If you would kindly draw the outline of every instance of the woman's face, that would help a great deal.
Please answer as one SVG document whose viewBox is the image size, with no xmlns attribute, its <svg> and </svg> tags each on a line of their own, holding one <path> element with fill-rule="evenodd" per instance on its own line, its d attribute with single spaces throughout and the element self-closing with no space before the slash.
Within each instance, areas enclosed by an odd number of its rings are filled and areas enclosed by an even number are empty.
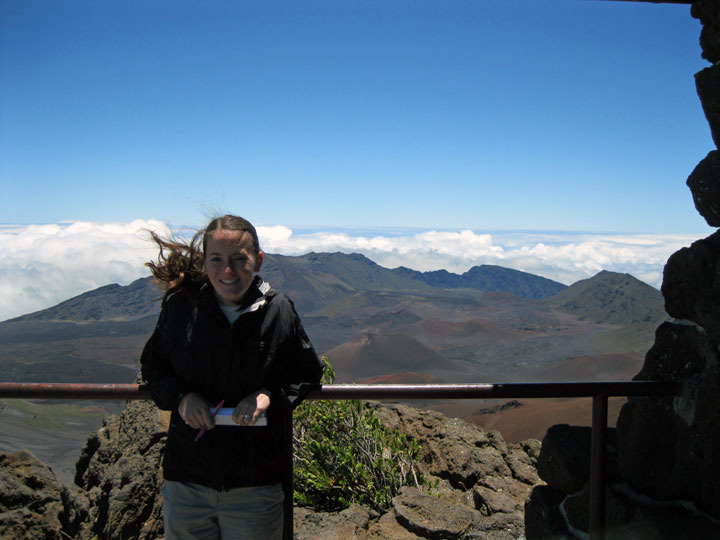
<svg viewBox="0 0 720 540">
<path fill-rule="evenodd" d="M 263 252 L 253 254 L 253 242 L 250 234 L 246 232 L 221 229 L 213 232 L 207 243 L 204 264 L 208 277 L 215 291 L 217 300 L 224 304 L 233 306 L 241 304 L 252 282 L 254 273 L 259 271 L 263 260 Z"/>
</svg>

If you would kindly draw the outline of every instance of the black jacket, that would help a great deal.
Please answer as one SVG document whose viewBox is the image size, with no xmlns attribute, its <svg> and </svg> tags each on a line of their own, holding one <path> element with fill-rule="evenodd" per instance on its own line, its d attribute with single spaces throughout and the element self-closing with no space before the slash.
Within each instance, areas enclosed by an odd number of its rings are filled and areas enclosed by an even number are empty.
<svg viewBox="0 0 720 540">
<path fill-rule="evenodd" d="M 145 346 L 141 360 L 141 372 L 159 409 L 172 410 L 163 465 L 164 479 L 199 484 L 219 489 L 275 483 L 281 480 L 279 445 L 283 407 L 287 407 L 287 391 L 291 384 L 319 382 L 322 366 L 303 328 L 290 300 L 256 277 L 248 293 L 246 307 L 232 326 L 219 308 L 209 281 L 194 289 L 182 289 L 170 295 L 161 311 L 155 331 Z M 269 390 L 271 397 L 267 427 L 216 426 L 195 443 L 196 430 L 186 425 L 179 415 L 178 406 L 181 396 L 192 391 L 198 392 L 213 405 L 225 400 L 224 407 L 235 407 L 242 398 L 261 388 Z"/>
</svg>

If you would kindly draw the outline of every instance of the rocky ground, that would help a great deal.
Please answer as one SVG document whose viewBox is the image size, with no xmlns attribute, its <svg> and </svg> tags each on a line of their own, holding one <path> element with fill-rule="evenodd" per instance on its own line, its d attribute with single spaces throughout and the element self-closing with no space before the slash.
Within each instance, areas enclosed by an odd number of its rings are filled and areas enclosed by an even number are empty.
<svg viewBox="0 0 720 540">
<path fill-rule="evenodd" d="M 294 508 L 294 537 L 299 540 L 347 539 L 370 540 L 569 539 L 587 537 L 590 428 L 556 424 L 543 439 L 508 445 L 498 431 L 487 432 L 470 423 L 434 412 L 405 406 L 368 403 L 384 424 L 402 431 L 419 441 L 422 449 L 417 468 L 435 482 L 429 491 L 407 486 L 394 498 L 390 509 L 382 513 L 357 505 L 339 512 L 317 512 L 309 508 Z M 89 438 L 76 464 L 75 485 L 61 485 L 50 468 L 28 451 L 0 452 L 0 539 L 37 540 L 97 539 L 148 540 L 163 539 L 160 463 L 168 418 L 147 401 L 130 402 L 121 414 L 106 417 L 101 428 Z M 607 539 L 624 540 L 718 538 L 719 524 L 709 513 L 688 502 L 642 496 L 623 477 L 618 462 L 619 433 L 613 428 L 608 434 Z"/>
<path fill-rule="evenodd" d="M 471 424 L 433 412 L 397 405 L 370 404 L 385 424 L 403 430 L 421 443 L 422 451 L 419 468 L 436 480 L 436 487 L 428 492 L 408 486 L 395 498 L 391 510 L 381 514 L 356 505 L 338 513 L 324 513 L 305 508 L 294 509 L 295 537 L 299 539 L 354 538 L 370 540 L 431 538 L 464 539 L 480 538 L 501 539 L 524 538 L 524 502 L 538 479 L 535 466 L 540 449 L 540 441 L 532 440 L 508 446 L 498 432 L 485 432 Z M 140 539 L 162 539 L 160 460 L 165 437 L 165 419 L 149 402 L 130 402 L 122 414 L 108 417 L 101 428 L 89 439 L 78 461 L 75 487 L 60 485 L 50 469 L 29 452 L 0 453 L 0 537 L 23 539 Z"/>
</svg>

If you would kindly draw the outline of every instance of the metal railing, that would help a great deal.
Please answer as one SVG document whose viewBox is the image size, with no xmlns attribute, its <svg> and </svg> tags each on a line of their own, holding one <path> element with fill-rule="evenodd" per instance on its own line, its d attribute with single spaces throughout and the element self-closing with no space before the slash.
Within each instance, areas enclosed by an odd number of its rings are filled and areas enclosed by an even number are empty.
<svg viewBox="0 0 720 540">
<path fill-rule="evenodd" d="M 671 396 L 678 393 L 679 384 L 672 382 L 642 381 L 618 381 L 614 382 L 576 382 L 406 385 L 402 384 L 345 384 L 319 385 L 305 394 L 304 399 L 346 400 L 480 399 L 533 398 L 574 398 L 589 397 L 593 398 L 592 411 L 589 527 L 590 540 L 598 540 L 604 537 L 608 401 L 608 397 L 645 396 Z M 71 399 L 98 399 L 121 400 L 150 399 L 149 391 L 142 385 L 136 384 L 23 383 L 0 383 L 0 398 Z M 285 538 L 290 539 L 293 534 L 293 514 L 292 486 L 285 486 L 291 496 L 286 496 Z M 292 479 L 292 415 L 286 423 L 286 439 L 289 445 L 285 453 L 285 470 Z"/>
</svg>

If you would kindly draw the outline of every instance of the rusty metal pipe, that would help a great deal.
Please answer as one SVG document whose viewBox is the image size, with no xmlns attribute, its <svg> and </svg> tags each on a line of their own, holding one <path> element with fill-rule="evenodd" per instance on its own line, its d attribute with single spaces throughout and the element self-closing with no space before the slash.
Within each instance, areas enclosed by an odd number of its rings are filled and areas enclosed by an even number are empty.
<svg viewBox="0 0 720 540">
<path fill-rule="evenodd" d="M 598 395 L 617 396 L 645 396 L 672 395 L 677 392 L 678 384 L 670 382 L 644 381 L 621 381 L 613 382 L 509 383 L 447 384 L 416 385 L 394 384 L 342 384 L 324 385 L 308 394 L 307 399 L 341 400 L 346 399 L 386 399 L 391 400 L 404 399 L 484 399 L 590 397 Z M 7 383 L 0 383 L 0 398 L 71 399 L 109 399 L 126 400 L 151 398 L 147 389 L 143 384 L 41 383 Z"/>
<path fill-rule="evenodd" d="M 141 384 L 57 383 L 0 383 L 0 398 L 66 399 L 121 400 L 150 399 L 149 391 Z"/>
<path fill-rule="evenodd" d="M 622 381 L 616 382 L 509 383 L 412 385 L 376 384 L 369 385 L 355 384 L 343 384 L 323 385 L 321 389 L 312 391 L 307 395 L 307 399 L 341 400 L 346 399 L 389 399 L 481 399 L 590 397 L 598 395 L 615 396 L 651 396 L 676 394 L 678 387 L 677 383 L 650 381 Z"/>
</svg>

